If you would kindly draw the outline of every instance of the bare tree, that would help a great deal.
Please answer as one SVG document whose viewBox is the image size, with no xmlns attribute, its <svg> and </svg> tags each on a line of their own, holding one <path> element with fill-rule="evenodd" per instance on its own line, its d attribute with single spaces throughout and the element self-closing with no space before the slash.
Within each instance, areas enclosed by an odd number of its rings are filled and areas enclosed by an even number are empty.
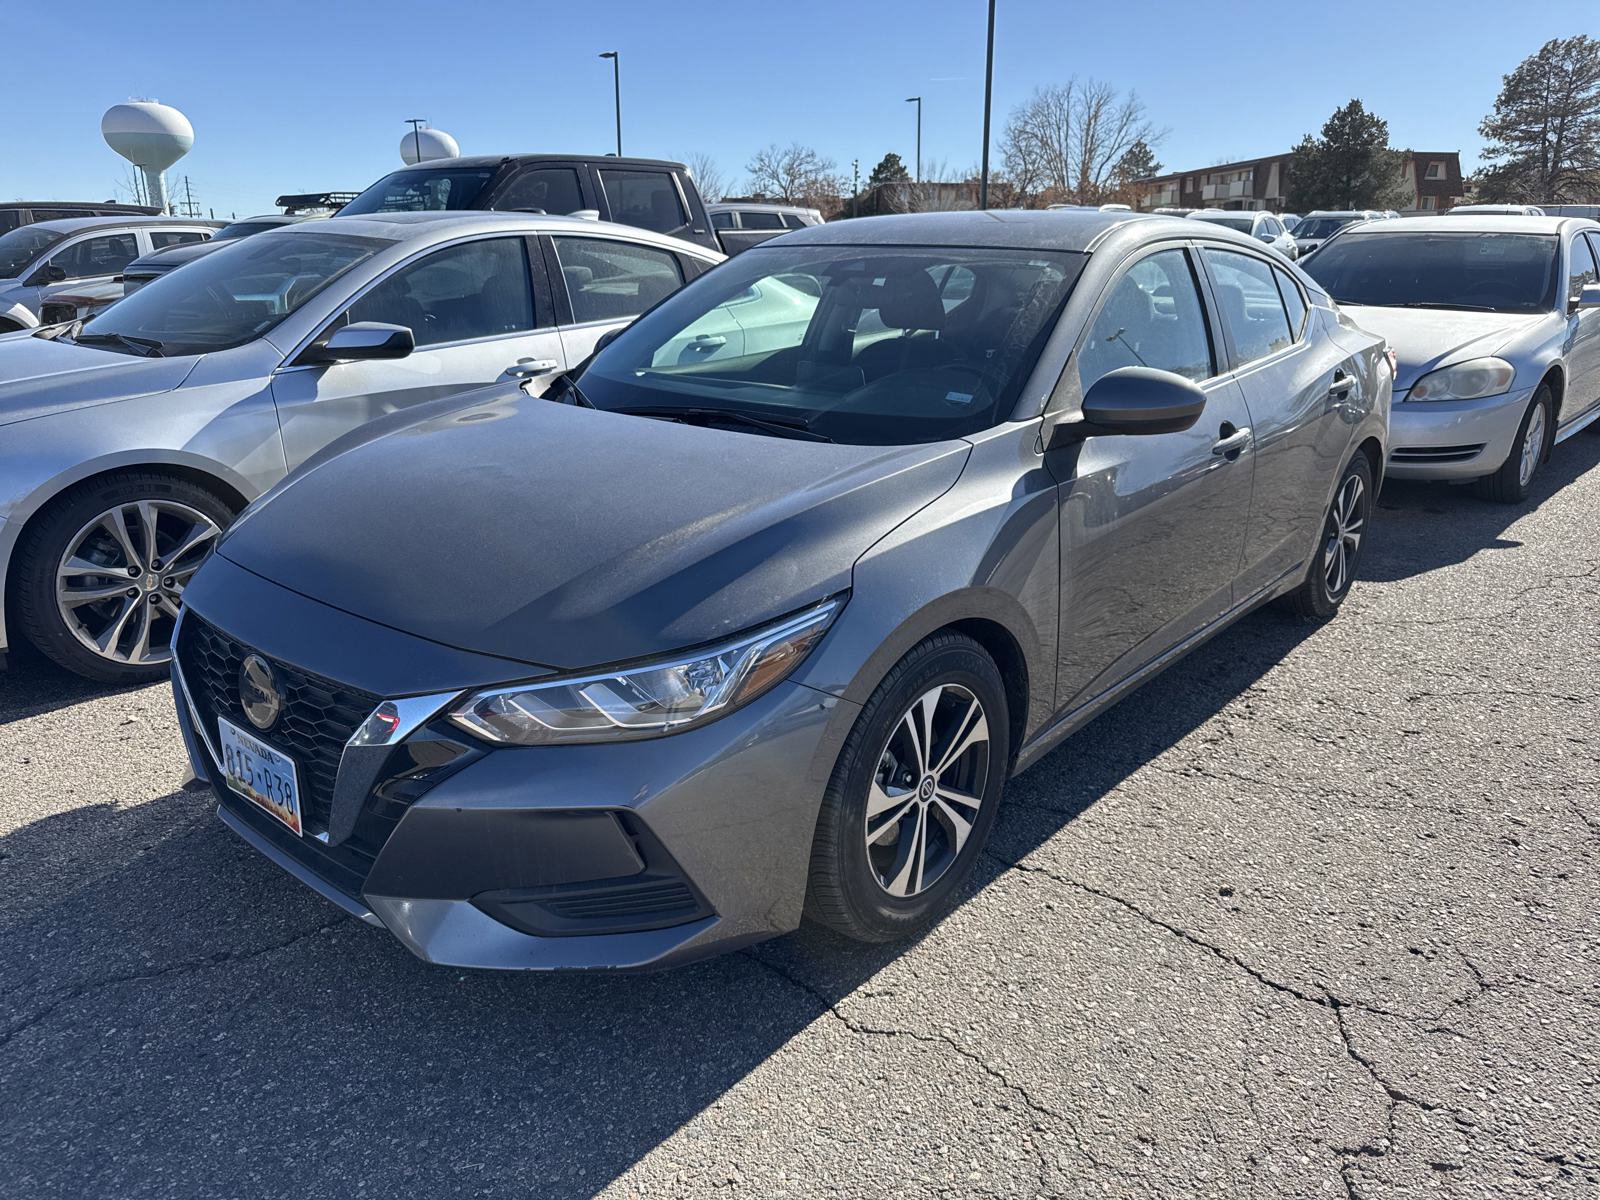
<svg viewBox="0 0 1600 1200">
<path fill-rule="evenodd" d="M 113 195 L 120 199 L 126 195 L 130 203 L 141 205 L 148 204 L 144 178 L 141 172 L 130 163 L 123 168 L 122 174 L 114 185 Z"/>
<path fill-rule="evenodd" d="M 900 184 L 903 202 L 900 211 L 917 212 L 974 210 L 977 206 L 977 172 L 975 168 L 964 171 L 952 170 L 944 160 L 925 161 L 922 179 Z"/>
<path fill-rule="evenodd" d="M 685 162 L 704 200 L 708 203 L 716 203 L 729 193 L 727 177 L 715 160 L 706 152 L 697 152 L 688 157 Z"/>
<path fill-rule="evenodd" d="M 794 142 L 785 149 L 773 144 L 758 152 L 747 165 L 750 193 L 780 202 L 824 208 L 837 206 L 845 184 L 835 173 L 835 163 L 809 147 Z"/>
<path fill-rule="evenodd" d="M 1152 148 L 1166 133 L 1154 126 L 1135 92 L 1122 93 L 1106 82 L 1072 79 L 1064 84 L 1039 89 L 1010 115 L 1000 141 L 1001 160 L 1007 177 L 1023 203 L 1052 192 L 1053 198 L 1078 203 L 1099 203 L 1118 188 L 1117 167 L 1138 143 Z"/>
</svg>

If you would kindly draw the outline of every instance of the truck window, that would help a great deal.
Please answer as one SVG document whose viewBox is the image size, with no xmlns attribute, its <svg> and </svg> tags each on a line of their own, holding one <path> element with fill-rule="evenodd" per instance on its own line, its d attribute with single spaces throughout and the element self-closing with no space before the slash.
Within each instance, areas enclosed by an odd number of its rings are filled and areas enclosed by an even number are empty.
<svg viewBox="0 0 1600 1200">
<path fill-rule="evenodd" d="M 601 167 L 598 172 L 611 210 L 611 220 L 658 232 L 672 233 L 688 223 L 688 217 L 683 208 L 672 176 L 666 172 L 611 169 Z"/>
<path fill-rule="evenodd" d="M 577 172 L 571 168 L 533 168 L 522 171 L 515 175 L 494 200 L 494 208 L 501 210 L 540 211 L 553 215 L 567 215 L 585 208 Z"/>
</svg>

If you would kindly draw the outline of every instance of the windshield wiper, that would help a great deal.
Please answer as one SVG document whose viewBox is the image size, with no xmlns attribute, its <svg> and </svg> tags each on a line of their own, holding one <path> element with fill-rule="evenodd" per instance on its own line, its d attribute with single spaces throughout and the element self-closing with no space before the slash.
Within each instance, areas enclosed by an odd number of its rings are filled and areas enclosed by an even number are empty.
<svg viewBox="0 0 1600 1200">
<path fill-rule="evenodd" d="M 72 339 L 75 343 L 83 345 L 93 345 L 97 344 L 118 345 L 147 357 L 163 357 L 161 341 L 113 332 L 92 332 L 78 333 Z"/>
<path fill-rule="evenodd" d="M 1350 299 L 1336 297 L 1338 303 L 1361 306 L 1402 308 L 1411 309 L 1436 309 L 1498 313 L 1502 310 L 1487 306 L 1445 302 L 1423 302 L 1419 301 L 1407 302 L 1382 301 L 1369 299 Z"/>
<path fill-rule="evenodd" d="M 781 436 L 831 443 L 833 439 L 810 428 L 809 422 L 802 418 L 760 416 L 740 409 L 689 406 L 683 407 L 650 405 L 611 410 L 624 414 L 659 418 L 690 424 L 709 425 L 717 421 L 740 425 Z"/>
</svg>

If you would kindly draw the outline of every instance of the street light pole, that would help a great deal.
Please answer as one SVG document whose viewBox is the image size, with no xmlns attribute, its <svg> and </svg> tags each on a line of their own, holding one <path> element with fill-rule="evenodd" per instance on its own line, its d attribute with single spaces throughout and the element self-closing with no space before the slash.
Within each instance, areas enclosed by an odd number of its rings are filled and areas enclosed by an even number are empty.
<svg viewBox="0 0 1600 1200">
<path fill-rule="evenodd" d="M 622 139 L 620 109 L 620 56 L 618 51 L 610 51 L 600 53 L 599 58 L 612 60 L 614 77 L 614 93 L 616 132 L 616 153 L 619 158 L 622 154 Z"/>
<path fill-rule="evenodd" d="M 922 96 L 908 97 L 906 103 L 915 103 L 917 107 L 916 136 L 916 167 L 915 182 L 921 183 L 922 157 Z"/>
<path fill-rule="evenodd" d="M 988 198 L 990 167 L 990 144 L 994 43 L 994 32 L 996 0 L 989 0 L 982 144 L 979 206 L 982 211 L 988 209 Z"/>
</svg>

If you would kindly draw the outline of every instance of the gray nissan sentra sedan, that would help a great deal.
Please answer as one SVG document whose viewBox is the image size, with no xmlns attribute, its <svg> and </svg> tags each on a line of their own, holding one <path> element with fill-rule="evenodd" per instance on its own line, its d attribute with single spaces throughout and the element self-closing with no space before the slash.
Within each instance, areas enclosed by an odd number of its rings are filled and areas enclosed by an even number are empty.
<svg viewBox="0 0 1600 1200">
<path fill-rule="evenodd" d="M 485 389 L 368 427 L 327 448 L 243 515 L 192 579 L 175 645 L 174 686 L 192 768 L 215 787 L 225 824 L 300 880 L 433 962 L 497 968 L 632 968 L 681 962 L 793 930 L 805 915 L 858 938 L 884 941 L 920 930 L 956 899 L 990 833 L 1006 780 L 1150 676 L 1253 607 L 1278 597 L 1317 619 L 1332 616 L 1350 590 L 1384 460 L 1392 371 L 1382 342 L 1351 325 L 1295 267 L 1249 238 L 1195 221 L 1085 212 L 932 214 L 837 223 L 784 235 L 719 266 L 652 310 L 539 400 L 514 387 Z"/>
<path fill-rule="evenodd" d="M 1398 358 L 1389 471 L 1393 477 L 1473 482 L 1481 495 L 1511 504 L 1526 500 L 1536 471 L 1559 442 L 1600 421 L 1600 224 L 1588 220 L 1479 214 L 1371 222 L 1346 229 L 1304 265 L 1359 325 L 1385 337 Z"/>
</svg>

